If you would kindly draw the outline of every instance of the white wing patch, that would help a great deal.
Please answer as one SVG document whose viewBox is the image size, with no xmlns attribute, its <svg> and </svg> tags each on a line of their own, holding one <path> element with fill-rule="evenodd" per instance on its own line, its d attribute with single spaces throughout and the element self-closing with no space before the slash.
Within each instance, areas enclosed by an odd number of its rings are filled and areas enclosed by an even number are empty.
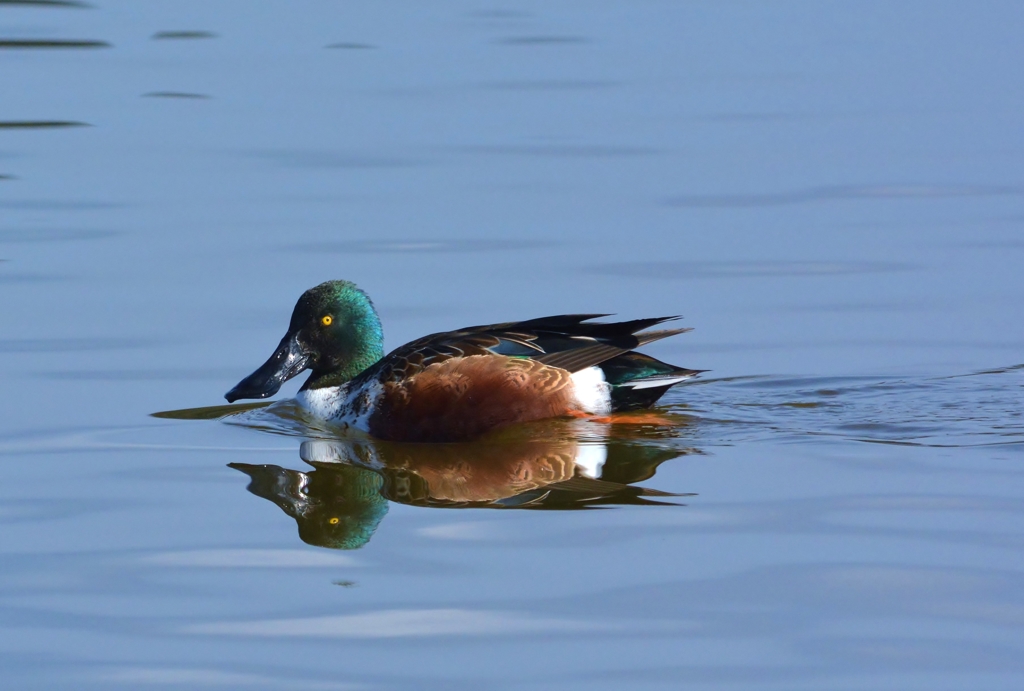
<svg viewBox="0 0 1024 691">
<path fill-rule="evenodd" d="M 575 400 L 579 408 L 586 412 L 594 414 L 606 414 L 611 412 L 611 386 L 606 382 L 603 371 L 598 366 L 594 366 L 572 373 L 571 378 L 573 383 Z"/>
</svg>

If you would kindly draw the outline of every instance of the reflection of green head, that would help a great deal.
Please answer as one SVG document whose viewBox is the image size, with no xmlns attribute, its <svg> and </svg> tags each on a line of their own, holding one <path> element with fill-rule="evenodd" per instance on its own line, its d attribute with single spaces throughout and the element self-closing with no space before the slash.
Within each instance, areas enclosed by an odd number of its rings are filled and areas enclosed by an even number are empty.
<svg viewBox="0 0 1024 691">
<path fill-rule="evenodd" d="M 230 466 L 247 474 L 252 479 L 247 489 L 253 494 L 272 501 L 296 521 L 300 538 L 308 544 L 335 549 L 358 549 L 367 543 L 388 510 L 388 501 L 380 494 L 384 484 L 381 476 L 371 470 L 340 464 L 333 464 L 307 473 L 283 468 L 275 465 L 254 465 L 234 463 Z"/>
<path fill-rule="evenodd" d="M 381 476 L 370 470 L 339 464 L 326 468 L 322 466 L 308 474 L 307 497 L 318 500 L 314 509 L 301 516 L 295 516 L 300 538 L 308 544 L 336 549 L 358 549 L 367 543 L 388 510 L 388 502 L 381 494 L 383 480 Z"/>
</svg>

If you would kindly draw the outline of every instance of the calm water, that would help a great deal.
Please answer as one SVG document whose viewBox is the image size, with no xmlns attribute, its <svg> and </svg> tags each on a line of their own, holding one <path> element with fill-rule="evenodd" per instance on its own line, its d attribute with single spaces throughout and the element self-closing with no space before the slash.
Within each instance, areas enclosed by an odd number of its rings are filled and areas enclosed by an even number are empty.
<svg viewBox="0 0 1024 691">
<path fill-rule="evenodd" d="M 0 675 L 4 688 L 585 689 L 1018 689 L 1024 686 L 1024 450 L 1024 5 L 1017 2 L 325 2 L 24 2 L 0 2 L 0 469 Z M 151 418 L 150 413 L 221 404 L 223 393 L 270 354 L 301 291 L 331 277 L 355 280 L 376 299 L 391 348 L 430 331 L 563 312 L 614 312 L 629 317 L 682 313 L 694 332 L 647 347 L 651 355 L 711 373 L 667 396 L 656 420 L 639 425 L 543 422 L 489 444 L 425 448 L 336 439 L 297 426 L 285 407 L 216 421 Z"/>
</svg>

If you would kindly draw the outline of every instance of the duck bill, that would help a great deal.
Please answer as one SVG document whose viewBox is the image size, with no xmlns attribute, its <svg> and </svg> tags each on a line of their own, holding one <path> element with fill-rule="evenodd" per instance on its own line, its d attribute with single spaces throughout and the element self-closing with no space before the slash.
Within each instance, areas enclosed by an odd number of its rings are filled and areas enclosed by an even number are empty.
<svg viewBox="0 0 1024 691">
<path fill-rule="evenodd" d="M 270 397 L 278 392 L 283 383 L 307 369 L 310 357 L 294 335 L 289 334 L 285 336 L 272 356 L 259 368 L 240 382 L 224 396 L 230 404 L 239 399 L 260 399 Z"/>
</svg>

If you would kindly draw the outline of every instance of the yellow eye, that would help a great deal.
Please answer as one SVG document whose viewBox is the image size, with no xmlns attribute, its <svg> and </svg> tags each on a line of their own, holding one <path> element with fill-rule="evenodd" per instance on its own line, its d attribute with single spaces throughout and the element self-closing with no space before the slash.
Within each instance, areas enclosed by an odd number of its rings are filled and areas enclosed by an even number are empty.
<svg viewBox="0 0 1024 691">
<path fill-rule="evenodd" d="M 330 326 L 333 322 L 333 317 L 330 315 L 326 315 L 322 317 L 321 322 L 323 326 Z"/>
<path fill-rule="evenodd" d="M 328 522 L 332 525 L 335 525 L 339 523 L 339 518 L 335 517 L 331 517 Z"/>
</svg>

